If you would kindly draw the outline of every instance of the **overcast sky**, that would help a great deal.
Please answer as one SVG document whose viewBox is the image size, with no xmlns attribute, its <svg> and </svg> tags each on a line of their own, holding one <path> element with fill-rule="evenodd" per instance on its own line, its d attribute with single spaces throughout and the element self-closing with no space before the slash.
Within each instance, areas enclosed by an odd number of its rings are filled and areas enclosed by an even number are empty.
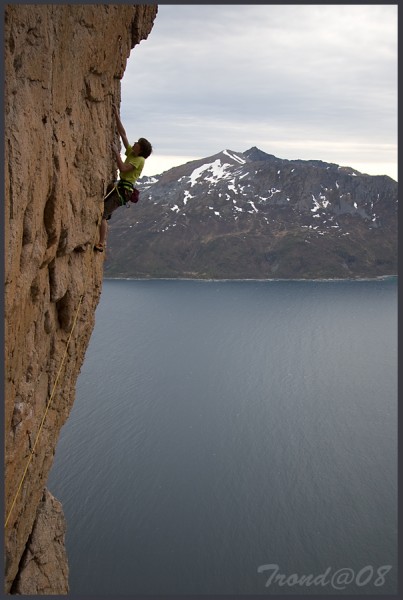
<svg viewBox="0 0 403 600">
<path fill-rule="evenodd" d="M 207 157 L 226 149 L 243 152 L 253 146 L 282 159 L 318 159 L 352 167 L 367 174 L 386 174 L 397 180 L 397 5 L 270 5 L 160 5 L 150 36 L 132 50 L 122 84 L 121 118 L 131 141 L 143 136 L 152 142 L 154 150 L 142 174 L 153 175 L 193 159 Z"/>
</svg>

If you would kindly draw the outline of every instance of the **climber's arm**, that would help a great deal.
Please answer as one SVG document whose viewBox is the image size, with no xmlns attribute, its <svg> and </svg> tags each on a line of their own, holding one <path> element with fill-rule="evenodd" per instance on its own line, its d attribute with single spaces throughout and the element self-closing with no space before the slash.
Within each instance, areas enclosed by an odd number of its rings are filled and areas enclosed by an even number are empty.
<svg viewBox="0 0 403 600">
<path fill-rule="evenodd" d="M 114 104 L 112 105 L 116 120 L 118 132 L 122 139 L 124 145 L 126 149 L 128 148 L 129 144 L 125 129 L 124 128 L 121 122 L 116 105 Z"/>
<path fill-rule="evenodd" d="M 128 163 L 122 161 L 119 150 L 116 146 L 116 145 L 112 144 L 112 148 L 115 154 L 119 170 L 122 173 L 126 173 L 134 169 L 134 167 L 132 164 Z"/>
</svg>

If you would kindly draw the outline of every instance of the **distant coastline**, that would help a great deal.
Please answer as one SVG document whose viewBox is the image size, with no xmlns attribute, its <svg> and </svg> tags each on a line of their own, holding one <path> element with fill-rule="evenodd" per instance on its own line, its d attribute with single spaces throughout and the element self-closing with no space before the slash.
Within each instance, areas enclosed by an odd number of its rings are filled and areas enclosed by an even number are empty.
<svg viewBox="0 0 403 600">
<path fill-rule="evenodd" d="M 398 279 L 398 274 L 394 275 L 387 275 L 374 277 L 326 278 L 270 278 L 266 279 L 260 278 L 244 278 L 240 279 L 236 278 L 221 278 L 223 279 L 180 277 L 104 277 L 103 280 L 114 281 L 114 280 L 127 281 L 189 281 L 212 282 L 270 282 L 288 281 L 303 282 L 321 282 L 366 281 L 382 281 Z"/>
</svg>

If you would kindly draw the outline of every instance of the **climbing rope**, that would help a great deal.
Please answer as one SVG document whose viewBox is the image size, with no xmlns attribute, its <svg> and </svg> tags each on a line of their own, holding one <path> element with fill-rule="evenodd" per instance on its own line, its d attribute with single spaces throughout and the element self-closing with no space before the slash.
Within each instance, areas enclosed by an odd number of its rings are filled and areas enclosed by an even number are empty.
<svg viewBox="0 0 403 600">
<path fill-rule="evenodd" d="M 82 295 L 80 298 L 78 306 L 75 315 L 72 327 L 61 363 L 53 387 L 48 403 L 37 433 L 34 444 L 32 448 L 23 474 L 13 501 L 9 512 L 5 522 L 5 528 L 6 528 L 11 514 L 23 484 L 30 464 L 35 453 L 35 449 L 42 429 L 48 412 L 53 399 L 57 384 L 62 370 L 69 346 L 76 324 L 80 307 L 84 296 Z"/>
<path fill-rule="evenodd" d="M 117 195 L 121 203 L 121 205 L 125 205 L 126 204 L 126 200 L 122 195 L 120 192 L 118 183 L 122 183 L 121 179 L 120 182 L 118 182 L 114 183 L 112 189 L 104 196 L 103 201 L 105 201 L 112 193 L 116 192 Z M 133 187 L 130 183 L 130 188 L 126 187 L 125 188 L 123 183 L 124 190 L 125 189 L 130 189 L 131 192 L 133 189 Z"/>
</svg>

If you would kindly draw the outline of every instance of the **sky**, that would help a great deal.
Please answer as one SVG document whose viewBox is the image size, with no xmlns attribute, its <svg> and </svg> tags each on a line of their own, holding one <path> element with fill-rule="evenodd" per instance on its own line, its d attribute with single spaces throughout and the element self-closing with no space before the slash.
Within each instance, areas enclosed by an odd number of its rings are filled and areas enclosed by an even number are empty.
<svg viewBox="0 0 403 600">
<path fill-rule="evenodd" d="M 321 160 L 347 166 L 372 175 L 388 175 L 397 181 L 397 5 L 175 5 L 159 4 L 157 16 L 148 38 L 132 49 L 122 81 L 121 118 L 130 141 L 144 136 L 153 144 L 153 153 L 146 161 L 143 175 L 155 175 L 191 160 L 212 156 L 225 149 L 243 152 L 254 146 L 281 159 Z"/>
</svg>

